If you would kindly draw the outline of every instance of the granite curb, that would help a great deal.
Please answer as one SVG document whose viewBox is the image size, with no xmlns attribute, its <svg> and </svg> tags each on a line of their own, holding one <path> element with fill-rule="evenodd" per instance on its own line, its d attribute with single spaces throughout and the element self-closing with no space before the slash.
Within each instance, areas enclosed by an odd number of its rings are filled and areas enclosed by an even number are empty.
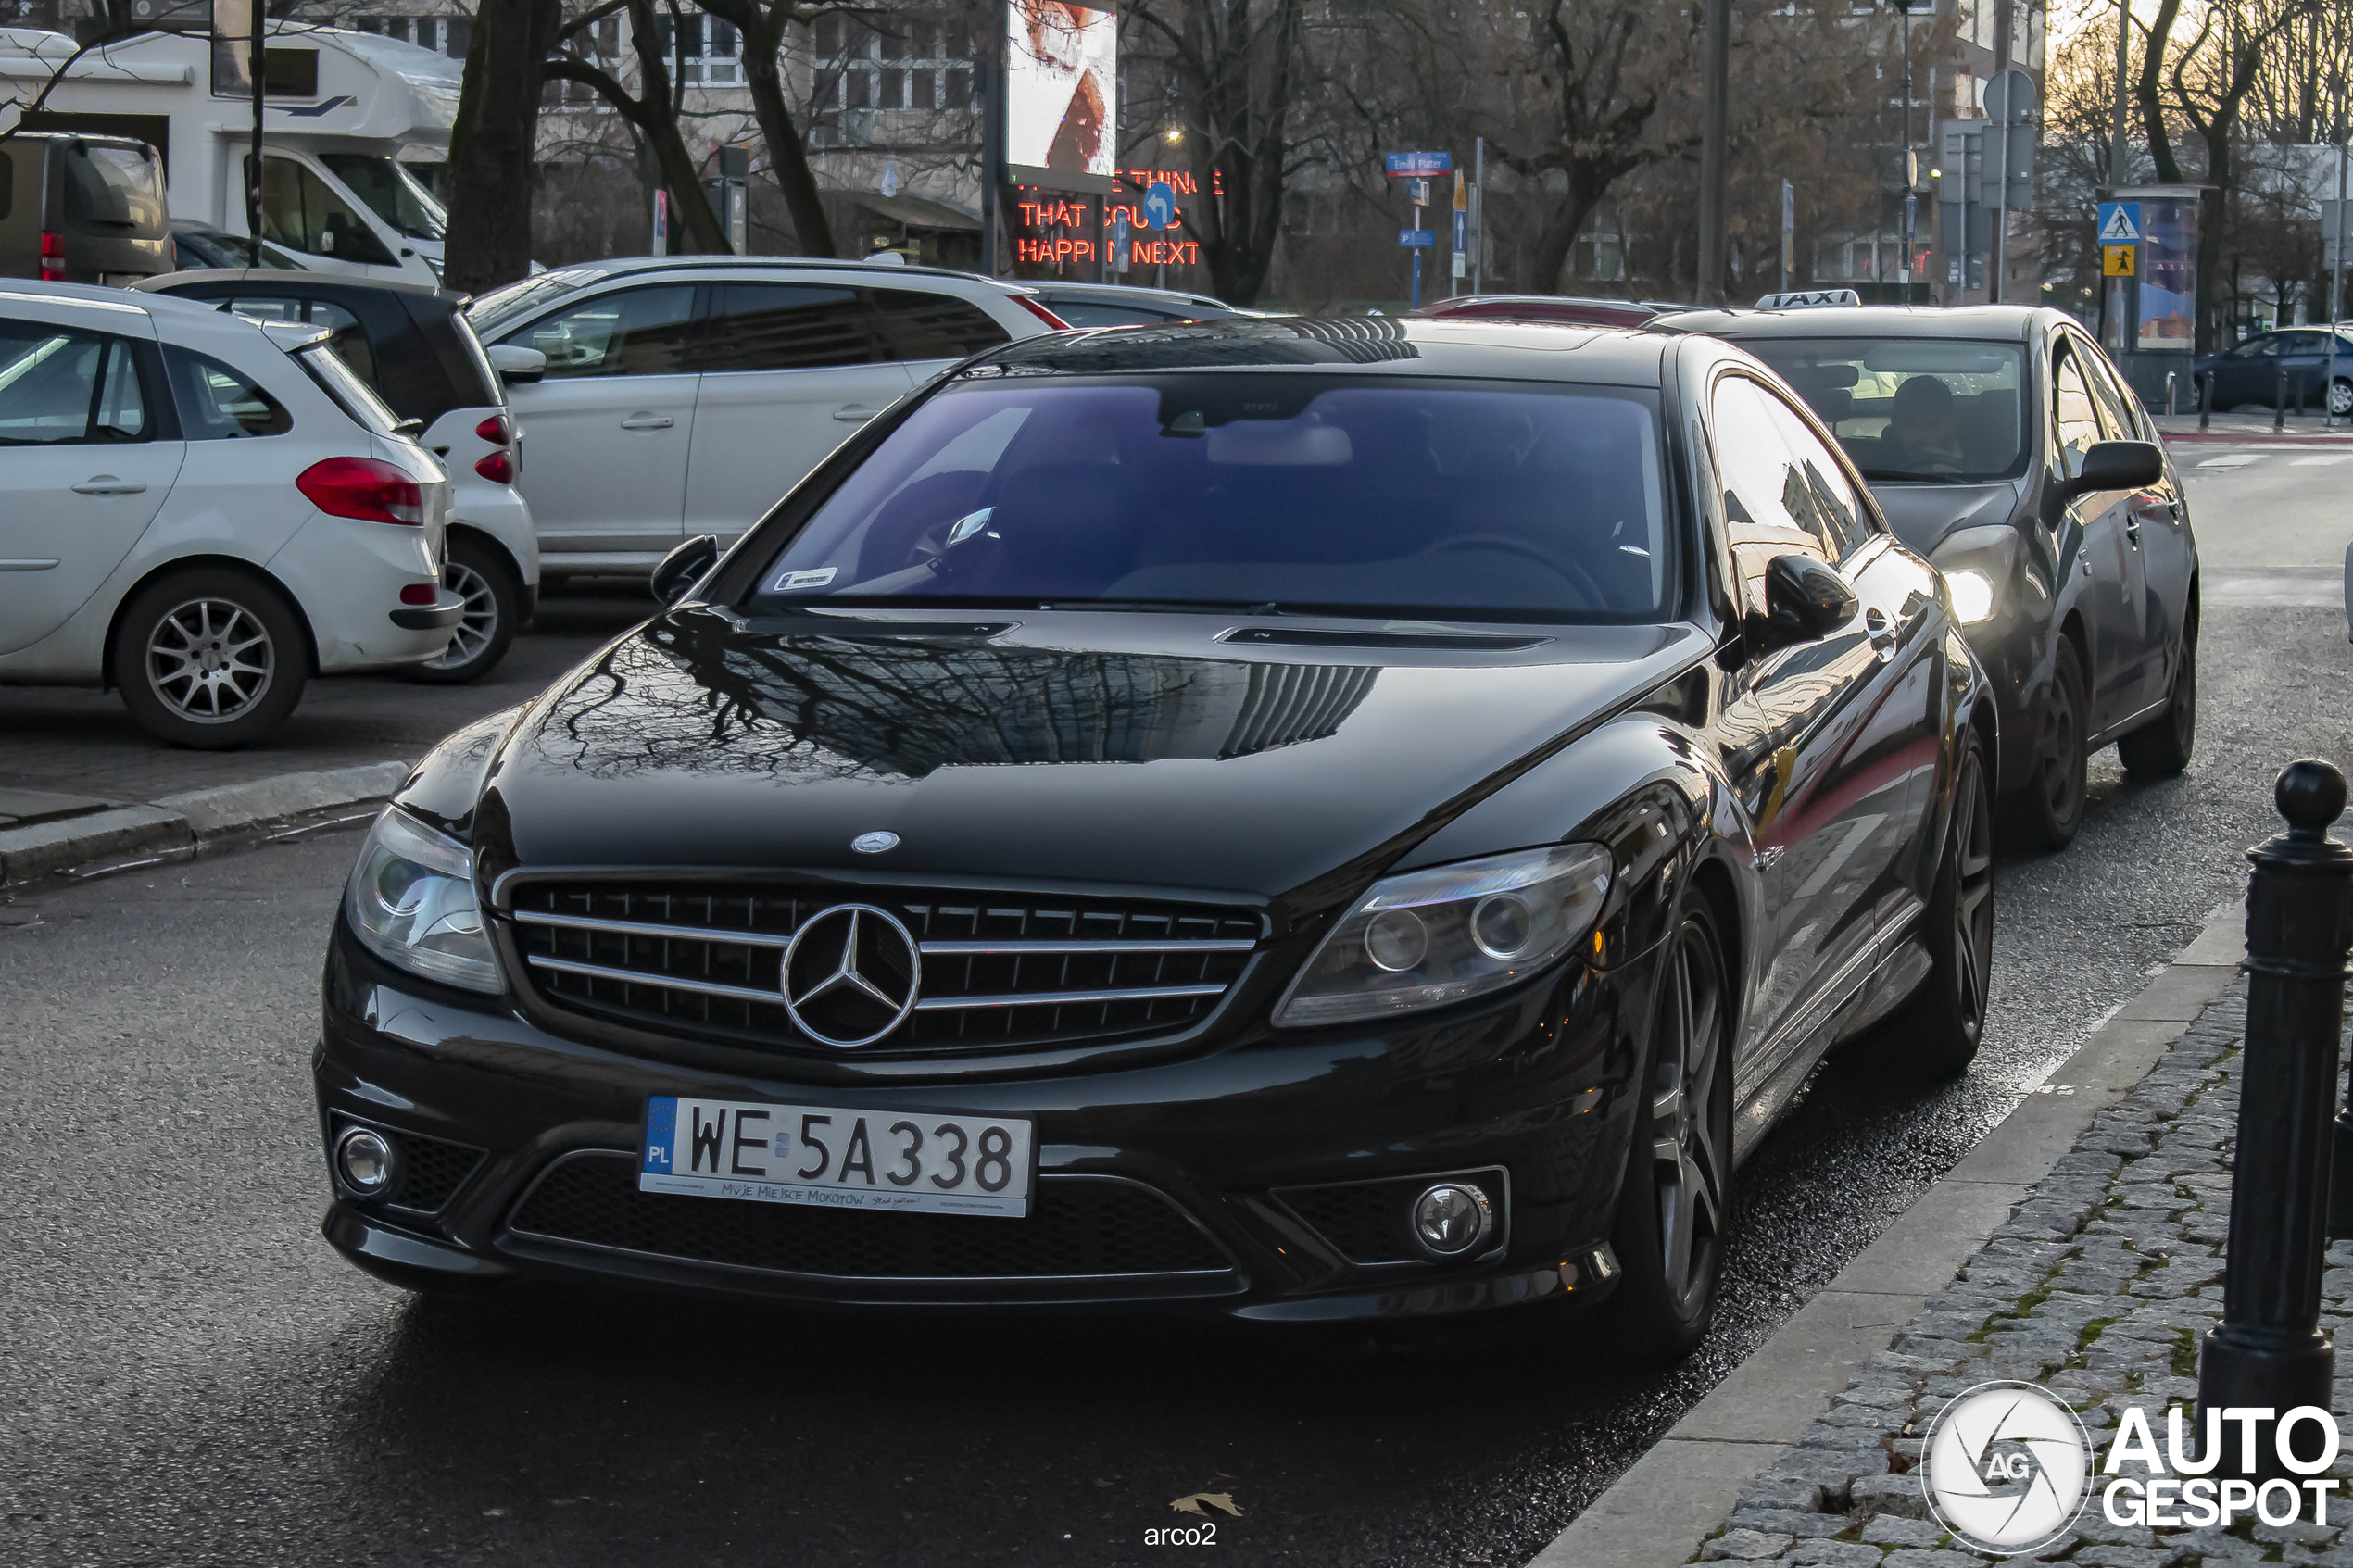
<svg viewBox="0 0 2353 1568">
<path fill-rule="evenodd" d="M 1848 1528 L 1845 1515 L 1823 1512 L 1825 1486 L 1794 1474 L 1778 1490 L 1771 1481 L 1821 1453 L 1806 1446 L 1841 1398 L 1852 1401 L 1856 1376 L 1897 1356 L 1891 1348 L 2013 1219 L 2034 1209 L 2038 1188 L 2086 1141 L 2099 1142 L 2098 1119 L 2123 1102 L 2235 979 L 2243 951 L 2243 910 L 2235 900 L 2212 911 L 2199 935 L 2042 1082 L 1969 1154 L 1704 1399 L 1529 1563 L 1529 1568 L 1674 1568 L 1692 1560 L 1705 1539 L 1713 1555 L 1777 1558 L 1806 1537 L 1768 1530 L 1755 1542 L 1718 1535 L 1733 1513 L 1786 1512 L 1821 1537 Z M 1821 1542 L 1821 1561 L 1878 1560 L 1883 1548 L 1927 1549 L 1934 1541 L 1891 1538 Z M 1976 1557 L 1922 1550 L 1923 1562 L 1976 1563 Z M 1874 1523 L 1903 1536 L 1890 1507 Z"/>
<path fill-rule="evenodd" d="M 164 796 L 151 802 L 113 804 L 104 809 L 0 830 L 0 885 L 18 888 L 58 873 L 83 872 L 121 861 L 193 855 L 268 826 L 335 808 L 363 805 L 386 798 L 406 781 L 413 764 L 401 759 L 321 771 L 291 772 L 241 784 Z"/>
</svg>

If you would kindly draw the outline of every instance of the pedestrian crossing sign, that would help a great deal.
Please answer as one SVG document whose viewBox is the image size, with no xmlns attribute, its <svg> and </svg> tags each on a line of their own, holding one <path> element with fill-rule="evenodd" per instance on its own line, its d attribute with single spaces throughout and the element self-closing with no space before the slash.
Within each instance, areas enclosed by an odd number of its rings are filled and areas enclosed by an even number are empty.
<svg viewBox="0 0 2353 1568">
<path fill-rule="evenodd" d="M 2098 204 L 2098 243 L 2104 246 L 2133 245 L 2141 242 L 2142 236 L 2139 222 L 2139 202 L 2105 202 Z"/>
<path fill-rule="evenodd" d="M 2104 245 L 2102 248 L 2103 256 L 2103 276 L 2114 278 L 2131 278 L 2136 276 L 2135 260 L 2138 246 L 2132 245 Z"/>
</svg>

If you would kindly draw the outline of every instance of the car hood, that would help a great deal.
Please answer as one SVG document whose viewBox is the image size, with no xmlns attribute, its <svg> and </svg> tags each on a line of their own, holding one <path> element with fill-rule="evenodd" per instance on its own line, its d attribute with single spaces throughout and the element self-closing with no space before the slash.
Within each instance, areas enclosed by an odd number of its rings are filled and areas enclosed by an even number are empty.
<svg viewBox="0 0 2353 1568">
<path fill-rule="evenodd" d="M 485 868 L 579 866 L 738 867 L 1020 883 L 1086 882 L 1276 897 L 1323 880 L 1350 887 L 1566 745 L 1592 723 L 1708 654 L 1708 639 L 1692 625 L 1537 628 L 1529 646 L 1469 651 L 1230 644 L 1221 633 L 1298 636 L 1295 624 L 1187 615 L 1026 612 L 962 628 L 901 620 L 747 621 L 724 611 L 694 607 L 661 615 L 591 657 L 510 721 L 498 746 L 472 745 L 484 781 L 473 828 Z M 860 854 L 851 840 L 878 831 L 899 835 L 895 848 Z M 1607 802 L 1564 803 L 1563 828 Z"/>
<path fill-rule="evenodd" d="M 1951 484 L 1881 482 L 1870 484 L 1872 495 L 1899 538 L 1917 554 L 1928 558 L 1945 536 L 1964 528 L 2009 522 L 2020 497 L 2023 481 L 2003 481 L 1990 483 Z"/>
</svg>

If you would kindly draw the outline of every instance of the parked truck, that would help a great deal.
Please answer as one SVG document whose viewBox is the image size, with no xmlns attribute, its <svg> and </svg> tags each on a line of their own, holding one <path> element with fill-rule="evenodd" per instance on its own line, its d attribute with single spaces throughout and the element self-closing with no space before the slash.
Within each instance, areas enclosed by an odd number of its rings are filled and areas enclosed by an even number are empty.
<svg viewBox="0 0 2353 1568">
<path fill-rule="evenodd" d="M 428 49 L 375 34 L 274 20 L 265 43 L 263 151 L 260 172 L 262 236 L 322 270 L 432 284 L 438 282 L 447 216 L 441 205 L 404 165 L 404 157 L 445 156 L 459 94 L 459 63 Z M 152 31 L 93 50 L 77 60 L 72 38 L 42 29 L 0 29 L 0 136 L 15 129 L 133 138 L 154 146 L 164 162 L 170 215 L 245 236 L 247 176 L 252 148 L 251 99 L 241 52 L 200 33 Z M 65 72 L 39 111 L 21 110 L 63 67 Z"/>
</svg>

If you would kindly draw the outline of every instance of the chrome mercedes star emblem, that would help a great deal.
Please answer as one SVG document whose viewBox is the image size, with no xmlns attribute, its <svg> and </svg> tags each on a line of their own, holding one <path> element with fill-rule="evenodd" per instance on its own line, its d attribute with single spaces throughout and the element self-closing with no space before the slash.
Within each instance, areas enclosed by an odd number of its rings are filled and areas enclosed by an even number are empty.
<svg viewBox="0 0 2353 1568">
<path fill-rule="evenodd" d="M 917 943 L 900 921 L 886 910 L 868 905 L 844 904 L 820 910 L 796 931 L 783 956 L 780 984 L 785 1007 L 794 1024 L 812 1040 L 842 1049 L 867 1046 L 889 1035 L 915 1008 L 920 991 L 920 960 Z"/>
<path fill-rule="evenodd" d="M 899 835 L 887 831 L 875 831 L 860 834 L 850 842 L 853 850 L 862 853 L 880 853 L 897 847 L 900 841 Z"/>
</svg>

